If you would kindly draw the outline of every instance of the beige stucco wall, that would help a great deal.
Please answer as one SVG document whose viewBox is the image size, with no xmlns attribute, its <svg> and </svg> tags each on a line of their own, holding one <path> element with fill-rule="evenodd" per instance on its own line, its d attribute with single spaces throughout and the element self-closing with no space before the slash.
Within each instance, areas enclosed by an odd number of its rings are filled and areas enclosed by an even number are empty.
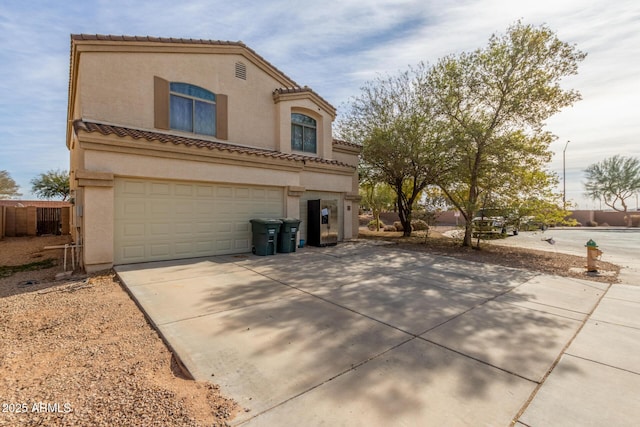
<svg viewBox="0 0 640 427">
<path fill-rule="evenodd" d="M 118 176 L 160 179 L 194 181 L 249 184 L 262 185 L 266 184 L 276 186 L 299 185 L 299 178 L 296 173 L 279 170 L 257 168 L 247 165 L 221 164 L 213 164 L 204 162 L 166 158 L 150 158 L 144 156 L 109 152 L 86 151 L 86 169 L 110 172 Z"/>
<path fill-rule="evenodd" d="M 292 108 L 298 107 L 311 113 L 319 121 L 318 156 L 331 159 L 331 115 L 309 100 L 274 104 L 273 90 L 283 87 L 281 83 L 241 55 L 236 54 L 214 55 L 187 53 L 153 53 L 83 52 L 81 56 L 78 90 L 79 105 L 75 107 L 74 117 L 138 128 L 154 129 L 154 75 L 169 81 L 190 83 L 228 96 L 228 141 L 237 144 L 290 152 L 290 116 Z M 247 80 L 235 77 L 235 65 L 239 61 L 247 66 Z"/>
</svg>

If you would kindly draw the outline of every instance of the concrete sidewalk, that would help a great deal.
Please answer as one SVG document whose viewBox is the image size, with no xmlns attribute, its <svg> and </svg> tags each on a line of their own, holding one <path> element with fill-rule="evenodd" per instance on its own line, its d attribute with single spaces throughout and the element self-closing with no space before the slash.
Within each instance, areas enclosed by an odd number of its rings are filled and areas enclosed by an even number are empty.
<svg viewBox="0 0 640 427">
<path fill-rule="evenodd" d="M 237 425 L 508 425 L 518 417 L 522 425 L 589 424 L 561 413 L 577 394 L 589 392 L 581 382 L 596 387 L 603 378 L 620 378 L 601 393 L 608 398 L 599 402 L 609 408 L 621 405 L 618 416 L 640 416 L 638 405 L 628 403 L 640 390 L 637 360 L 640 302 L 634 288 L 615 287 L 602 299 L 609 286 L 594 282 L 540 275 L 503 267 L 483 265 L 363 243 L 348 243 L 330 248 L 306 248 L 295 253 L 264 257 L 245 255 L 116 267 L 118 275 L 195 378 L 219 384 L 225 394 L 235 399 L 246 409 L 233 422 Z"/>
<path fill-rule="evenodd" d="M 519 420 L 519 425 L 534 426 L 562 425 L 567 426 L 612 426 L 635 425 L 640 416 L 640 320 L 640 287 L 628 285 L 614 285 L 609 290 L 576 338 L 564 353 L 560 361 L 540 388 L 532 402 Z"/>
</svg>

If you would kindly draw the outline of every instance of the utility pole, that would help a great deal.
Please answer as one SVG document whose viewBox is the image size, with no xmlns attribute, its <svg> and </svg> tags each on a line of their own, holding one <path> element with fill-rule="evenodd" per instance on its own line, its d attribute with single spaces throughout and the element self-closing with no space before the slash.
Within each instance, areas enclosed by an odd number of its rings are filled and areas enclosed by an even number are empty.
<svg viewBox="0 0 640 427">
<path fill-rule="evenodd" d="M 566 150 L 568 145 L 570 141 L 568 139 L 563 150 L 563 210 L 567 211 L 566 210 Z"/>
</svg>

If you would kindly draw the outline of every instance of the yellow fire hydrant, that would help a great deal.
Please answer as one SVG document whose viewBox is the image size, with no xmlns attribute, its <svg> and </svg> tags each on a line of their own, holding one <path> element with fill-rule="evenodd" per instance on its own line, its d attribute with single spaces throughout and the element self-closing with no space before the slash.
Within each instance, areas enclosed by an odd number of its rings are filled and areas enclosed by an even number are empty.
<svg viewBox="0 0 640 427">
<path fill-rule="evenodd" d="M 596 242 L 591 239 L 586 243 L 587 253 L 587 272 L 598 272 L 596 261 L 600 258 L 600 256 L 604 253 L 598 249 Z"/>
</svg>

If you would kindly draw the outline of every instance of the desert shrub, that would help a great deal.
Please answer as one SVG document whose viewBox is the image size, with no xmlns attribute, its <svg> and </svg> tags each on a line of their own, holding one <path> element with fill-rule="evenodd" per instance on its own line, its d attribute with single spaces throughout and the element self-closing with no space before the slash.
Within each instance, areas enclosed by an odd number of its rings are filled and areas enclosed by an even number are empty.
<svg viewBox="0 0 640 427">
<path fill-rule="evenodd" d="M 422 220 L 426 222 L 428 226 L 433 226 L 436 224 L 437 218 L 439 214 L 433 211 L 420 210 L 413 212 L 413 218 L 416 220 Z"/>
<path fill-rule="evenodd" d="M 429 227 L 426 221 L 418 219 L 419 220 L 414 220 L 411 222 L 412 230 L 415 231 L 425 231 L 429 229 Z"/>
<path fill-rule="evenodd" d="M 359 216 L 359 226 L 368 226 L 368 224 L 371 220 L 371 216 L 370 215 L 364 216 L 366 215 L 363 215 Z"/>
<path fill-rule="evenodd" d="M 605 227 L 609 227 L 609 224 L 605 222 L 598 225 Z"/>
<path fill-rule="evenodd" d="M 404 227 L 403 227 L 401 222 L 399 221 L 395 221 L 393 224 L 394 228 L 395 226 L 396 231 L 404 231 Z"/>
<path fill-rule="evenodd" d="M 385 225 L 383 229 L 383 231 L 388 232 L 393 232 L 397 231 L 396 227 L 393 225 Z"/>
<path fill-rule="evenodd" d="M 586 226 L 591 227 L 597 227 L 598 225 L 599 224 L 595 221 L 587 221 L 586 224 Z"/>
<path fill-rule="evenodd" d="M 374 219 L 369 222 L 367 226 L 369 230 L 374 231 L 376 230 L 376 220 Z M 381 221 L 379 221 L 379 228 L 382 229 L 384 228 L 385 224 Z"/>
</svg>

